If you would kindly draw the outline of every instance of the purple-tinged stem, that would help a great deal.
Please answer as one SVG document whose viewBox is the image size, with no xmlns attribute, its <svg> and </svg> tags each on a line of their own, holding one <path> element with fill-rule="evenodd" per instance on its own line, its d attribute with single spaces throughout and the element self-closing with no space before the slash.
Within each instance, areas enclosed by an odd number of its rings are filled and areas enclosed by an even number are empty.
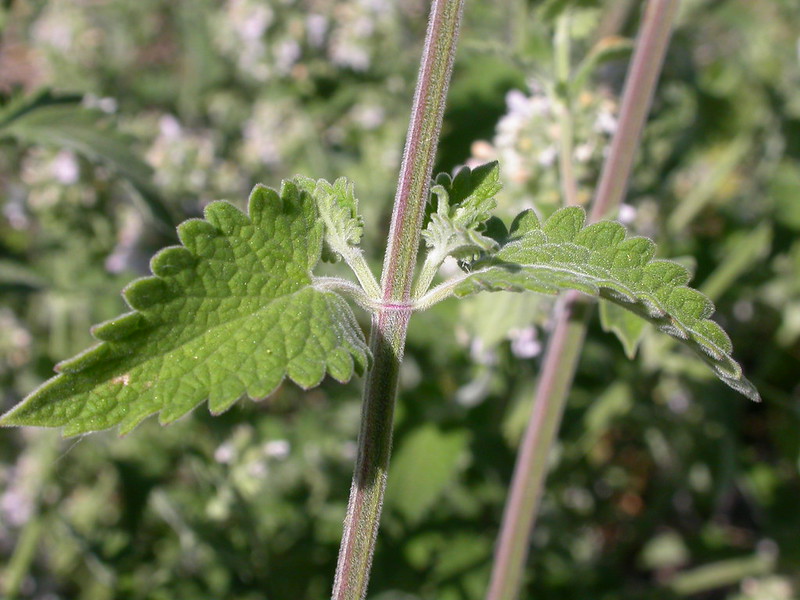
<svg viewBox="0 0 800 600">
<path fill-rule="evenodd" d="M 554 329 L 548 342 L 532 408 L 532 412 L 520 449 L 497 543 L 487 600 L 515 600 L 519 595 L 529 548 L 529 537 L 534 525 L 547 470 L 547 458 L 560 425 L 568 394 L 582 349 L 590 305 L 578 293 L 567 293 L 560 303 Z M 608 157 L 603 167 L 591 214 L 592 221 L 616 211 L 626 190 L 634 156 L 664 58 L 678 6 L 678 0 L 650 0 L 647 5 L 625 86 L 618 125 Z"/>
<path fill-rule="evenodd" d="M 540 497 L 548 466 L 548 456 L 560 424 L 567 396 L 578 360 L 569 360 L 573 348 L 581 349 L 586 330 L 585 323 L 588 303 L 575 301 L 576 293 L 568 293 L 559 301 L 555 328 L 550 337 L 530 417 L 520 448 L 505 509 L 501 532 L 497 542 L 487 600 L 511 600 L 517 598 L 523 579 L 523 572 L 529 549 L 529 536 L 535 522 Z"/>
<path fill-rule="evenodd" d="M 613 138 L 609 155 L 603 167 L 593 203 L 590 221 L 596 221 L 616 213 L 626 193 L 635 156 L 641 135 L 651 104 L 666 53 L 679 3 L 678 0 L 651 0 L 647 5 L 636 47 L 627 75 L 620 111 L 618 127 Z"/>
<path fill-rule="evenodd" d="M 400 368 L 411 309 L 410 294 L 424 214 L 452 69 L 464 0 L 433 0 L 396 196 L 381 282 L 382 302 L 373 315 L 370 339 L 373 363 L 365 384 L 357 457 L 332 596 L 333 600 L 364 600 L 366 593 L 379 523 L 391 451 L 393 416 Z"/>
</svg>

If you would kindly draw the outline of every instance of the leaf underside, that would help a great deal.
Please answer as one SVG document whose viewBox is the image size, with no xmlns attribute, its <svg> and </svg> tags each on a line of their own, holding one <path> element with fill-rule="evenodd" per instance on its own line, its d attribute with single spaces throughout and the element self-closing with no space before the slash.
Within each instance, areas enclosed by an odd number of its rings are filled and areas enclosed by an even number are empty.
<svg viewBox="0 0 800 600">
<path fill-rule="evenodd" d="M 614 302 L 648 321 L 661 331 L 678 339 L 698 353 L 727 385 L 754 400 L 759 400 L 758 390 L 742 375 L 742 369 L 731 356 L 732 343 L 721 327 L 709 319 L 714 309 L 713 303 L 701 293 L 687 286 L 691 274 L 676 262 L 653 259 L 656 245 L 645 237 L 627 237 L 624 227 L 617 222 L 605 221 L 585 226 L 585 212 L 580 207 L 567 207 L 556 212 L 542 224 L 532 210 L 523 212 L 514 221 L 500 249 L 471 263 L 470 271 L 454 289 L 455 296 L 462 297 L 485 290 L 531 291 L 554 294 L 566 289 L 573 289 Z"/>
<path fill-rule="evenodd" d="M 0 419 L 0 425 L 64 426 L 65 436 L 116 426 L 125 434 L 150 415 L 158 412 L 162 423 L 172 422 L 207 399 L 212 413 L 223 412 L 242 396 L 261 398 L 271 394 L 286 376 L 305 389 L 318 385 L 327 373 L 341 382 L 366 369 L 369 352 L 362 333 L 346 301 L 339 294 L 314 288 L 311 270 L 320 259 L 324 231 L 311 196 L 286 182 L 280 193 L 258 185 L 250 196 L 247 215 L 224 201 L 208 205 L 204 219 L 191 219 L 177 228 L 182 245 L 164 249 L 151 260 L 153 276 L 134 281 L 122 293 L 133 311 L 95 327 L 92 333 L 101 343 L 56 367 L 59 372 Z"/>
<path fill-rule="evenodd" d="M 645 332 L 647 322 L 630 311 L 614 303 L 600 299 L 599 304 L 599 313 L 601 326 L 604 331 L 613 333 L 622 344 L 625 354 L 630 359 L 634 358 Z"/>
</svg>

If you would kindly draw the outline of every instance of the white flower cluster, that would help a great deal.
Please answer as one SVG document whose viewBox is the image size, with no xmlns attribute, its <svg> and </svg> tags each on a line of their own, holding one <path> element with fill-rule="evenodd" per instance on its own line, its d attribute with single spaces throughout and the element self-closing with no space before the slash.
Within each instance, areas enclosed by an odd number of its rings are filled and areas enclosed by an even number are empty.
<svg viewBox="0 0 800 600">
<path fill-rule="evenodd" d="M 272 168 L 278 167 L 289 161 L 293 156 L 313 135 L 313 128 L 307 121 L 301 109 L 289 98 L 282 100 L 261 99 L 254 103 L 250 117 L 244 122 L 242 129 L 243 139 L 239 154 L 242 164 L 256 169 L 266 166 Z"/>
<path fill-rule="evenodd" d="M 477 165 L 492 160 L 499 160 L 507 188 L 523 202 L 510 208 L 515 210 L 529 206 L 533 198 L 539 205 L 560 205 L 557 164 L 561 141 L 560 111 L 567 109 L 534 83 L 528 94 L 513 89 L 506 96 L 507 111 L 497 124 L 493 142 L 479 141 L 473 144 L 470 165 Z M 579 200 L 588 201 L 610 138 L 616 128 L 616 103 L 601 93 L 583 92 L 574 101 L 570 109 L 573 133 L 572 163 L 579 186 Z"/>
<path fill-rule="evenodd" d="M 215 42 L 222 51 L 236 58 L 238 69 L 259 81 L 266 81 L 272 74 L 272 63 L 269 59 L 265 34 L 273 23 L 275 17 L 273 9 L 265 3 L 252 0 L 227 0 L 221 14 L 214 17 L 217 25 L 211 29 L 215 34 Z"/>
<path fill-rule="evenodd" d="M 41 146 L 29 149 L 23 158 L 20 173 L 20 178 L 27 188 L 27 207 L 35 212 L 49 209 L 61 203 L 69 203 L 86 206 L 93 206 L 97 200 L 97 193 L 91 185 L 82 184 L 80 163 L 77 156 L 71 151 L 54 149 Z M 102 175 L 102 169 L 95 169 L 95 175 Z"/>
<path fill-rule="evenodd" d="M 228 0 L 214 17 L 214 41 L 220 51 L 234 59 L 241 74 L 260 82 L 283 76 L 303 76 L 307 61 L 312 58 L 321 58 L 340 68 L 362 72 L 374 65 L 376 49 L 386 27 L 391 27 L 396 9 L 393 3 L 383 0 L 354 0 L 331 3 L 318 0 L 306 0 L 268 4 L 258 0 Z"/>
<path fill-rule="evenodd" d="M 190 130 L 184 127 L 176 117 L 167 114 L 158 117 L 156 137 L 146 153 L 146 159 L 155 171 L 155 182 L 166 195 L 175 195 L 190 194 L 206 202 L 240 191 L 244 177 L 239 168 L 231 162 L 221 158 L 215 133 L 209 130 Z"/>
</svg>

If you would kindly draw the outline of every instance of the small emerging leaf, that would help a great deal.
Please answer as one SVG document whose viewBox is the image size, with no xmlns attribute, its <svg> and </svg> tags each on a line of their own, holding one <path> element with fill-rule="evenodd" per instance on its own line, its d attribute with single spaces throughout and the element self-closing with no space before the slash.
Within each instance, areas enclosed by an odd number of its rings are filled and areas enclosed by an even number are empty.
<svg viewBox="0 0 800 600">
<path fill-rule="evenodd" d="M 454 178 L 444 173 L 438 176 L 432 190 L 437 199 L 436 210 L 430 216 L 430 220 L 421 235 L 439 264 L 446 256 L 452 256 L 458 259 L 473 259 L 478 253 L 498 248 L 498 243 L 488 233 L 486 225 L 496 204 L 494 196 L 502 187 L 499 178 L 499 168 L 497 162 L 492 162 L 473 169 L 463 167 Z"/>
<path fill-rule="evenodd" d="M 96 327 L 93 333 L 102 343 L 57 366 L 59 373 L 0 419 L 0 425 L 63 426 L 66 436 L 120 425 L 121 432 L 129 432 L 147 416 L 158 412 L 162 423 L 174 421 L 207 398 L 211 412 L 224 412 L 241 396 L 267 397 L 286 376 L 305 389 L 319 384 L 327 372 L 341 382 L 367 367 L 368 349 L 349 306 L 339 294 L 314 288 L 311 271 L 320 258 L 324 230 L 311 197 L 288 181 L 279 193 L 259 185 L 251 193 L 247 215 L 225 202 L 214 202 L 205 209 L 205 220 L 192 219 L 177 228 L 183 245 L 163 249 L 150 261 L 154 276 L 135 281 L 124 290 L 125 299 L 134 311 Z"/>
<path fill-rule="evenodd" d="M 655 325 L 660 330 L 678 339 L 697 352 L 726 384 L 754 400 L 759 400 L 758 391 L 743 376 L 741 368 L 731 357 L 732 345 L 722 328 L 709 319 L 714 309 L 712 302 L 700 292 L 686 286 L 691 276 L 684 267 L 671 261 L 653 259 L 655 247 L 652 241 L 641 237 L 628 238 L 622 224 L 610 221 L 599 222 L 584 227 L 585 213 L 580 207 L 569 207 L 557 211 L 543 225 L 532 211 L 523 212 L 514 221 L 505 242 L 498 251 L 487 253 L 467 267 L 470 271 L 454 288 L 455 296 L 465 296 L 484 290 L 534 291 L 553 294 L 566 289 L 573 289 L 611 301 Z"/>
<path fill-rule="evenodd" d="M 354 194 L 354 184 L 343 177 L 338 179 L 332 184 L 325 180 L 321 179 L 317 181 L 301 176 L 296 176 L 295 181 L 300 188 L 308 193 L 315 200 L 319 214 L 325 224 L 325 244 L 323 259 L 332 262 L 337 261 L 347 253 L 349 249 L 357 247 L 361 240 L 363 229 L 363 220 L 358 213 L 358 202 Z"/>
</svg>

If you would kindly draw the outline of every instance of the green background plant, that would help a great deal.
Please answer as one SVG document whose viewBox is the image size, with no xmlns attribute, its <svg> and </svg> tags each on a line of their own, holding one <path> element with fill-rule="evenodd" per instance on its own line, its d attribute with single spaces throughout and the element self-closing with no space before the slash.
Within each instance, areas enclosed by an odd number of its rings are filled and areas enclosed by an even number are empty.
<svg viewBox="0 0 800 600">
<path fill-rule="evenodd" d="M 795 38 L 800 16 L 792 1 L 761 6 L 729 1 L 684 5 L 623 215 L 635 232 L 655 237 L 664 256 L 694 256 L 695 284 L 713 298 L 741 362 L 764 396 L 763 405 L 750 405 L 714 381 L 706 367 L 665 338 L 645 333 L 638 362 L 628 362 L 616 342 L 593 324 L 567 410 L 529 563 L 528 584 L 540 598 L 622 597 L 792 598 L 800 563 L 794 498 L 798 494 L 797 367 L 800 251 L 797 244 L 799 91 Z M 368 260 L 375 266 L 380 257 L 424 23 L 425 3 L 174 3 L 12 2 L 2 28 L 2 82 L 5 98 L 29 98 L 42 86 L 83 96 L 97 129 L 126 135 L 126 150 L 152 166 L 153 196 L 175 221 L 198 214 L 217 197 L 241 202 L 256 181 L 271 183 L 300 172 L 330 179 L 344 173 L 358 185 Z M 306 395 L 287 384 L 265 404 L 240 403 L 216 420 L 201 409 L 163 431 L 152 421 L 124 439 L 108 433 L 63 443 L 47 431 L 5 432 L 0 440 L 0 544 L 3 586 L 15 582 L 19 597 L 110 598 L 237 597 L 314 598 L 328 594 L 344 508 L 358 418 L 358 385 L 326 385 Z M 480 598 L 485 590 L 493 542 L 546 326 L 544 300 L 509 295 L 442 304 L 412 320 L 401 385 L 395 457 L 370 595 L 377 598 Z M 0 375 L 6 408 L 50 375 L 52 364 L 86 347 L 89 326 L 125 310 L 117 291 L 134 276 L 144 275 L 153 250 L 176 240 L 138 205 L 144 196 L 134 175 L 58 139 L 36 142 L 0 129 L 3 213 L 0 223 Z M 468 5 L 438 166 L 444 171 L 471 158 L 501 160 L 506 186 L 498 200 L 509 218 L 535 199 L 546 214 L 559 196 L 551 157 L 553 108 L 530 77 L 547 78 L 554 14 L 567 3 L 486 5 Z M 580 196 L 592 189 L 604 143 L 602 114 L 609 114 L 625 62 L 617 55 L 590 82 L 573 108 Z M 573 14 L 574 61 L 588 54 L 596 29 L 609 13 L 591 4 Z M 636 32 L 635 9 L 618 32 Z M 424 468 L 424 494 L 409 490 Z"/>
</svg>

